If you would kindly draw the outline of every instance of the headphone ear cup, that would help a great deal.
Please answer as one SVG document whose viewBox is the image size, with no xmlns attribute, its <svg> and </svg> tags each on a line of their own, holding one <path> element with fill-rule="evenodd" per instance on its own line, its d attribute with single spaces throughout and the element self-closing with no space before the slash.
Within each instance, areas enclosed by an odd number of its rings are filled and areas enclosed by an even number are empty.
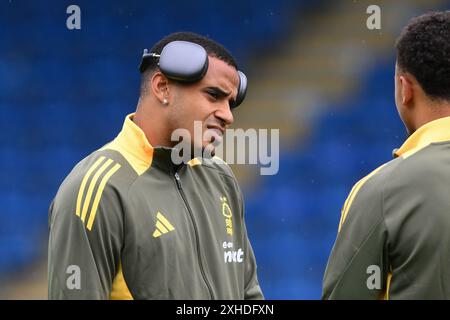
<svg viewBox="0 0 450 320">
<path fill-rule="evenodd" d="M 238 91 L 234 108 L 238 107 L 243 101 L 245 98 L 247 90 L 247 78 L 245 74 L 243 72 L 239 71 L 238 70 L 239 80 L 240 80 L 239 83 Z"/>
<path fill-rule="evenodd" d="M 205 75 L 208 69 L 208 56 L 206 50 L 201 46 L 195 43 L 183 41 L 174 41 L 167 44 L 162 50 L 159 61 L 159 67 L 162 73 L 170 79 L 182 82 L 191 83 L 201 80 Z"/>
</svg>

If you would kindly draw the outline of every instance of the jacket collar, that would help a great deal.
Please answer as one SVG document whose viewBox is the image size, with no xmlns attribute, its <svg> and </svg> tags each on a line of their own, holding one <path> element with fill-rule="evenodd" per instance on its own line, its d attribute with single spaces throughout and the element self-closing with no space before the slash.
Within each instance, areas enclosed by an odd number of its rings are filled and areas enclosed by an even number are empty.
<svg viewBox="0 0 450 320">
<path fill-rule="evenodd" d="M 437 119 L 427 123 L 414 132 L 403 144 L 399 149 L 394 152 L 394 156 L 398 157 L 402 156 L 406 157 L 419 150 L 427 146 L 432 143 L 450 141 L 450 117 L 442 117 L 444 118 Z"/>
<path fill-rule="evenodd" d="M 154 147 L 150 144 L 141 128 L 133 122 L 134 113 L 133 113 L 126 116 L 122 129 L 118 136 L 116 137 L 115 142 L 120 145 L 125 152 L 130 154 L 145 167 L 149 168 L 152 167 L 157 167 L 169 173 L 174 173 L 181 165 L 174 164 L 171 159 L 172 148 L 164 147 Z"/>
</svg>

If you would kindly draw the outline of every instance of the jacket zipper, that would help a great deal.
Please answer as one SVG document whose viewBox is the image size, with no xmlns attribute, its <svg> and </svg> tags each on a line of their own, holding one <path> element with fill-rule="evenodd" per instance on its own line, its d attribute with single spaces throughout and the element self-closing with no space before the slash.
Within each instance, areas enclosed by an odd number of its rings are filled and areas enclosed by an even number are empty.
<svg viewBox="0 0 450 320">
<path fill-rule="evenodd" d="M 177 171 L 176 173 L 175 171 L 175 179 L 178 190 L 185 204 L 190 216 L 193 225 L 195 238 L 196 240 L 197 252 L 200 270 L 204 281 L 207 287 L 210 294 L 212 300 L 215 300 L 214 295 L 211 286 L 208 281 L 205 273 L 201 256 L 199 238 L 197 226 L 195 221 L 194 216 L 181 186 L 180 178 Z"/>
</svg>

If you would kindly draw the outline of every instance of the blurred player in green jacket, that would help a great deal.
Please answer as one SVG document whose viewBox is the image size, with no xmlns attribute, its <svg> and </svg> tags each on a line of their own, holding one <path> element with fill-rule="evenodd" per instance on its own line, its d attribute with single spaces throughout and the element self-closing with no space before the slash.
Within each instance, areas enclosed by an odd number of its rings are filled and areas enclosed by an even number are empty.
<svg viewBox="0 0 450 320">
<path fill-rule="evenodd" d="M 397 60 L 395 70 L 395 100 L 399 114 L 405 125 L 410 136 L 395 153 L 395 159 L 378 168 L 355 184 L 343 206 L 338 235 L 329 259 L 323 282 L 323 299 L 450 299 L 450 11 L 426 14 L 412 19 L 402 32 L 397 41 Z M 373 126 L 383 126 L 381 122 Z"/>
</svg>

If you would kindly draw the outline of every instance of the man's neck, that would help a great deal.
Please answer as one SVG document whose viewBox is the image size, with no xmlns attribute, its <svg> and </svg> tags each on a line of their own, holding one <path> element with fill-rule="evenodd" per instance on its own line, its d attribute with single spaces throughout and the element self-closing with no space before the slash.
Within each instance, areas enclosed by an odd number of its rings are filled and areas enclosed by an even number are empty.
<svg viewBox="0 0 450 320">
<path fill-rule="evenodd" d="M 151 112 L 150 106 L 145 106 L 139 105 L 135 114 L 132 120 L 144 133 L 148 141 L 153 147 L 162 146 L 167 147 L 171 147 L 171 141 L 167 138 L 171 136 L 167 134 L 167 128 L 165 125 L 164 119 L 162 117 L 158 112 Z"/>
<path fill-rule="evenodd" d="M 415 124 L 416 129 L 417 129 L 429 122 L 446 117 L 450 117 L 450 102 L 442 101 L 431 101 L 431 100 L 421 107 L 422 112 L 419 113 L 416 120 L 416 126 Z"/>
</svg>

